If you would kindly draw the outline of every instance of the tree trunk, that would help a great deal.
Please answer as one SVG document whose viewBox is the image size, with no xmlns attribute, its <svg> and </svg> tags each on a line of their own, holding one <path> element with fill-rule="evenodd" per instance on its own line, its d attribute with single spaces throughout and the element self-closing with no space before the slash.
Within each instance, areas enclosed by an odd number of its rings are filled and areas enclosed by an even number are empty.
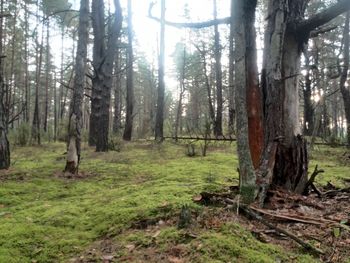
<svg viewBox="0 0 350 263">
<path fill-rule="evenodd" d="M 102 105 L 102 77 L 100 73 L 102 66 L 103 60 L 105 57 L 105 30 L 104 9 L 104 5 L 103 0 L 92 0 L 92 25 L 94 38 L 93 47 L 93 59 L 94 77 L 92 78 L 91 109 L 90 119 L 89 142 L 89 146 L 96 146 L 97 137 L 100 129 L 97 124 L 100 117 L 101 119 L 100 112 Z"/>
<path fill-rule="evenodd" d="M 350 40 L 349 29 L 349 22 L 350 12 L 347 12 L 345 22 L 344 33 L 343 37 L 344 51 L 344 58 L 343 69 L 341 73 L 340 82 L 340 88 L 343 99 L 344 105 L 345 114 L 347 126 L 347 145 L 350 149 L 350 90 L 349 86 L 346 86 L 345 84 L 347 80 L 349 65 Z"/>
<path fill-rule="evenodd" d="M 263 68 L 263 88 L 265 96 L 265 146 L 263 158 L 263 163 L 270 163 L 269 167 L 262 167 L 265 169 L 259 179 L 263 189 L 270 184 L 281 186 L 288 190 L 298 193 L 303 193 L 307 180 L 308 158 L 305 140 L 300 135 L 298 103 L 298 77 L 300 70 L 300 55 L 305 39 L 297 39 L 292 30 L 286 26 L 292 21 L 299 21 L 303 16 L 306 6 L 306 1 L 301 1 L 289 2 L 285 0 L 271 0 L 269 4 L 269 10 L 271 15 L 269 16 L 267 29 L 265 33 L 265 48 Z M 260 200 L 264 199 L 266 193 L 264 189 L 260 194 Z"/>
<path fill-rule="evenodd" d="M 114 18 L 113 22 L 108 24 L 108 37 L 107 44 L 104 61 L 101 66 L 101 70 L 100 74 L 102 75 L 102 95 L 101 112 L 100 117 L 97 122 L 99 130 L 96 142 L 96 152 L 103 152 L 108 151 L 109 124 L 110 112 L 110 108 L 111 94 L 113 79 L 113 66 L 117 49 L 117 41 L 121 30 L 122 22 L 122 12 L 119 0 L 114 0 L 115 8 Z"/>
<path fill-rule="evenodd" d="M 305 51 L 304 52 L 306 73 L 305 78 L 305 85 L 303 90 L 304 108 L 304 135 L 311 136 L 313 132 L 314 128 L 314 109 L 312 105 L 311 97 L 312 93 L 311 91 L 310 66 L 310 62 L 309 53 L 308 55 L 307 47 L 305 47 Z"/>
<path fill-rule="evenodd" d="M 35 92 L 34 113 L 33 113 L 32 134 L 32 139 L 36 140 L 38 145 L 42 144 L 41 143 L 40 124 L 39 103 L 39 92 L 41 85 L 41 76 L 42 64 L 44 36 L 44 27 L 42 24 L 41 41 L 39 44 L 37 39 L 38 46 L 39 45 L 40 45 L 39 49 L 39 53 L 37 55 L 37 64 L 36 75 Z M 39 25 L 39 16 L 37 19 L 37 29 Z M 37 12 L 37 17 L 38 15 L 38 10 Z M 39 7 L 38 5 L 38 9 L 39 11 Z"/>
<path fill-rule="evenodd" d="M 230 25 L 229 46 L 229 92 L 228 119 L 228 131 L 229 135 L 230 135 L 234 134 L 235 128 L 235 102 L 234 104 L 235 97 L 234 76 L 234 38 L 234 19 L 231 19 Z M 234 17 L 235 8 L 234 5 L 235 0 L 231 0 L 231 17 Z"/>
<path fill-rule="evenodd" d="M 3 43 L 2 45 L 3 37 L 3 18 L 0 18 L 0 169 L 5 169 L 9 168 L 10 164 L 10 149 L 9 142 L 7 138 L 7 124 L 5 116 L 4 102 L 5 84 L 3 79 L 3 75 L 2 55 Z M 3 11 L 3 1 L 1 1 L 1 6 L 0 10 L 2 14 Z"/>
<path fill-rule="evenodd" d="M 50 61 L 50 21 L 48 17 L 47 20 L 47 26 L 46 31 L 47 29 L 46 42 L 46 64 L 45 83 L 45 106 L 44 121 L 43 128 L 46 133 L 47 131 L 48 122 L 49 102 L 49 82 L 50 66 L 51 68 Z"/>
<path fill-rule="evenodd" d="M 161 0 L 161 13 L 160 36 L 160 47 L 159 58 L 158 79 L 157 106 L 156 116 L 155 131 L 155 138 L 158 142 L 163 140 L 163 134 L 164 112 L 164 97 L 165 93 L 164 72 L 164 63 L 165 41 L 165 0 Z"/>
<path fill-rule="evenodd" d="M 114 108 L 113 127 L 113 133 L 118 134 L 121 128 L 121 81 L 122 79 L 121 74 L 122 76 L 121 69 L 121 64 L 120 62 L 121 58 L 119 54 L 121 53 L 117 51 L 117 55 L 115 63 L 115 76 L 116 74 L 115 81 L 114 100 Z"/>
<path fill-rule="evenodd" d="M 252 139 L 249 132 L 249 117 L 250 113 L 248 109 L 251 105 L 246 104 L 252 95 L 248 93 L 257 89 L 256 61 L 255 36 L 254 25 L 257 0 L 235 0 L 234 21 L 234 32 L 236 44 L 235 57 L 236 78 L 235 79 L 236 94 L 235 98 L 237 115 L 236 119 L 237 125 L 237 146 L 239 161 L 240 185 L 240 190 L 244 201 L 248 203 L 254 201 L 256 194 L 256 175 L 254 170 L 253 153 L 250 147 Z"/>
<path fill-rule="evenodd" d="M 80 4 L 80 8 L 78 32 L 78 45 L 76 54 L 73 96 L 70 107 L 68 134 L 68 142 L 67 159 L 65 171 L 73 174 L 77 174 L 80 161 L 81 149 L 81 140 L 82 118 L 82 107 L 84 95 L 85 77 L 85 71 L 87 59 L 88 28 L 89 24 L 89 0 L 81 0 Z"/>
<path fill-rule="evenodd" d="M 126 98 L 126 113 L 125 128 L 123 136 L 123 140 L 130 141 L 132 136 L 133 120 L 134 95 L 133 78 L 133 62 L 134 58 L 133 53 L 133 37 L 132 14 L 132 5 L 131 0 L 128 0 L 128 46 L 127 57 L 128 55 L 127 64 L 127 74 L 126 93 L 127 91 Z"/>
<path fill-rule="evenodd" d="M 221 52 L 220 37 L 219 33 L 218 26 L 216 23 L 214 26 L 214 47 L 215 67 L 216 89 L 216 99 L 217 101 L 216 116 L 214 128 L 214 132 L 215 136 L 219 136 L 223 135 L 222 126 L 222 117 L 223 105 L 222 84 L 222 77 L 221 56 Z M 218 19 L 217 18 L 217 11 L 216 0 L 213 1 L 214 7 L 214 20 Z"/>
</svg>

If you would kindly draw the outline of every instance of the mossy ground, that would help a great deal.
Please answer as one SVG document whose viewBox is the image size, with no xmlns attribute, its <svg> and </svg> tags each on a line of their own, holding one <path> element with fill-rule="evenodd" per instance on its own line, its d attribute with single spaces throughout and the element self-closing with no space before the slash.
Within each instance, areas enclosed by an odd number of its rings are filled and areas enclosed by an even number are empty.
<svg viewBox="0 0 350 263">
<path fill-rule="evenodd" d="M 143 229 L 130 231 L 135 224 L 145 219 L 175 218 L 184 204 L 189 205 L 191 210 L 201 214 L 202 208 L 191 201 L 192 196 L 204 190 L 213 191 L 238 183 L 237 164 L 235 145 L 225 144 L 212 145 L 206 157 L 187 157 L 185 145 L 167 143 L 160 145 L 145 141 L 124 144 L 120 152 L 96 153 L 84 145 L 80 171 L 87 174 L 86 178 L 78 179 L 66 179 L 55 176 L 63 170 L 65 163 L 65 145 L 61 143 L 45 144 L 39 147 L 18 147 L 12 150 L 12 168 L 0 174 L 0 262 L 67 262 L 84 254 L 94 243 L 107 238 L 118 245 L 120 249 L 117 256 L 123 257 L 128 254 L 131 244 L 137 248 L 154 247 L 158 253 L 166 253 L 173 245 L 184 245 L 189 259 L 194 262 L 315 262 L 312 257 L 284 251 L 281 247 L 260 243 L 250 233 L 235 223 L 225 223 L 217 229 L 203 229 L 198 232 L 196 238 L 184 238 L 184 230 L 179 230 L 173 225 L 164 225 L 160 233 L 155 236 Z M 338 160 L 344 150 L 323 147 L 314 152 L 311 167 L 316 163 L 327 172 L 319 176 L 318 181 L 323 184 L 330 180 L 335 184 L 343 185 L 342 178 L 349 177 L 349 166 Z M 116 256 L 114 261 L 119 262 Z"/>
</svg>

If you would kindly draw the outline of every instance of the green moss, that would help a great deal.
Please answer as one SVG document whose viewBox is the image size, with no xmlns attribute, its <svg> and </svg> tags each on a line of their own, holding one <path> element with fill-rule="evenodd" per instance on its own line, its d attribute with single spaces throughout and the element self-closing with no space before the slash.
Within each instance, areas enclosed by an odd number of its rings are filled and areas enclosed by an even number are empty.
<svg viewBox="0 0 350 263">
<path fill-rule="evenodd" d="M 12 152 L 12 166 L 10 171 L 0 175 L 0 262 L 65 262 L 81 253 L 93 242 L 107 235 L 115 236 L 118 241 L 124 232 L 137 221 L 144 218 L 167 218 L 178 214 L 183 204 L 189 204 L 193 212 L 201 209 L 191 201 L 193 196 L 206 189 L 217 190 L 238 182 L 237 165 L 237 158 L 235 154 L 235 145 L 211 145 L 207 157 L 187 157 L 185 153 L 185 145 L 166 143 L 159 145 L 147 142 L 124 143 L 121 152 L 98 153 L 84 145 L 80 170 L 92 176 L 83 179 L 73 180 L 59 178 L 55 175 L 64 169 L 66 144 L 60 143 L 47 144 L 39 147 L 15 147 Z M 235 258 L 242 259 L 249 262 L 271 254 L 275 247 L 262 245 L 246 233 L 251 248 L 256 246 L 258 251 L 249 253 L 237 247 L 245 244 L 244 237 L 232 235 L 237 226 L 230 226 L 219 231 L 205 231 L 199 236 L 202 243 L 206 244 L 199 262 L 212 262 Z M 156 245 L 165 250 L 168 245 L 184 242 L 193 247 L 196 240 L 187 240 L 182 232 L 174 227 L 170 227 L 159 234 Z M 326 170 L 325 175 L 319 175 L 320 183 L 328 180 L 322 176 L 329 176 L 327 165 L 335 165 L 331 171 L 337 174 L 335 178 L 340 181 L 348 167 L 338 165 L 335 158 L 313 160 L 312 164 L 317 163 Z M 132 239 L 124 242 L 135 242 L 146 246 L 150 245 L 148 239 L 150 235 L 141 230 Z"/>
</svg>

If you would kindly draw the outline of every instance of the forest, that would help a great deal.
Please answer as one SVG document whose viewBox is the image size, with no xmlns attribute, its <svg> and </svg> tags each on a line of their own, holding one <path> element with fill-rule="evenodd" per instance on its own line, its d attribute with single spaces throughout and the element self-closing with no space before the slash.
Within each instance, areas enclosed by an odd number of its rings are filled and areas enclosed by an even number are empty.
<svg viewBox="0 0 350 263">
<path fill-rule="evenodd" d="M 159 262 L 174 263 L 197 262 L 350 262 L 350 0 L 107 0 L 0 0 L 0 263 L 79 262 Z"/>
</svg>

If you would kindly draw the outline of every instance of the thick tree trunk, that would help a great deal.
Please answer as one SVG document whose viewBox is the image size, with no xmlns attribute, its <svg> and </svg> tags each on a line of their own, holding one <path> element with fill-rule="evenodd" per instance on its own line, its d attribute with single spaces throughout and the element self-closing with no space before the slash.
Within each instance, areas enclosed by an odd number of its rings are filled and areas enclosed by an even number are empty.
<svg viewBox="0 0 350 263">
<path fill-rule="evenodd" d="M 164 140 L 163 139 L 163 135 L 164 111 L 164 98 L 165 94 L 164 71 L 164 63 L 165 57 L 164 59 L 165 45 L 165 0 L 161 0 L 161 14 L 160 37 L 160 47 L 159 56 L 158 81 L 157 104 L 156 118 L 155 127 L 155 140 L 160 141 Z"/>
<path fill-rule="evenodd" d="M 97 137 L 100 132 L 100 127 L 98 127 L 98 122 L 101 117 L 102 101 L 103 77 L 100 73 L 102 69 L 102 64 L 105 57 L 105 31 L 104 8 L 104 4 L 103 0 L 92 0 L 92 25 L 94 38 L 93 47 L 93 60 L 94 76 L 92 80 L 91 107 L 90 123 L 89 138 L 89 146 L 96 146 Z"/>
<path fill-rule="evenodd" d="M 134 58 L 133 53 L 133 37 L 132 14 L 132 5 L 131 0 L 128 0 L 128 48 L 127 57 L 128 55 L 127 64 L 128 66 L 127 70 L 126 97 L 126 113 L 125 128 L 123 136 L 123 140 L 130 141 L 132 136 L 133 122 L 134 95 L 133 78 L 133 62 Z"/>
<path fill-rule="evenodd" d="M 94 42 L 94 59 L 95 75 L 92 84 L 97 86 L 93 87 L 92 106 L 93 111 L 91 115 L 92 115 L 93 124 L 92 122 L 94 136 L 96 140 L 96 151 L 101 152 L 108 151 L 109 122 L 110 114 L 110 106 L 112 83 L 113 64 L 117 48 L 117 41 L 121 29 L 122 17 L 119 0 L 115 0 L 115 13 L 113 22 L 108 24 L 108 28 L 107 47 L 102 43 L 98 43 L 99 40 L 103 42 L 105 37 L 104 32 L 104 5 L 103 1 L 95 0 L 93 6 L 95 13 L 95 21 L 93 25 L 95 37 Z"/>
<path fill-rule="evenodd" d="M 88 28 L 89 22 L 89 0 L 81 0 L 80 5 L 80 10 L 78 32 L 78 45 L 76 54 L 73 96 L 70 107 L 68 137 L 68 142 L 67 159 L 65 171 L 73 174 L 77 174 L 80 161 L 81 149 L 81 140 L 82 118 L 82 106 L 84 97 L 85 77 L 85 71 L 87 59 Z"/>
</svg>

